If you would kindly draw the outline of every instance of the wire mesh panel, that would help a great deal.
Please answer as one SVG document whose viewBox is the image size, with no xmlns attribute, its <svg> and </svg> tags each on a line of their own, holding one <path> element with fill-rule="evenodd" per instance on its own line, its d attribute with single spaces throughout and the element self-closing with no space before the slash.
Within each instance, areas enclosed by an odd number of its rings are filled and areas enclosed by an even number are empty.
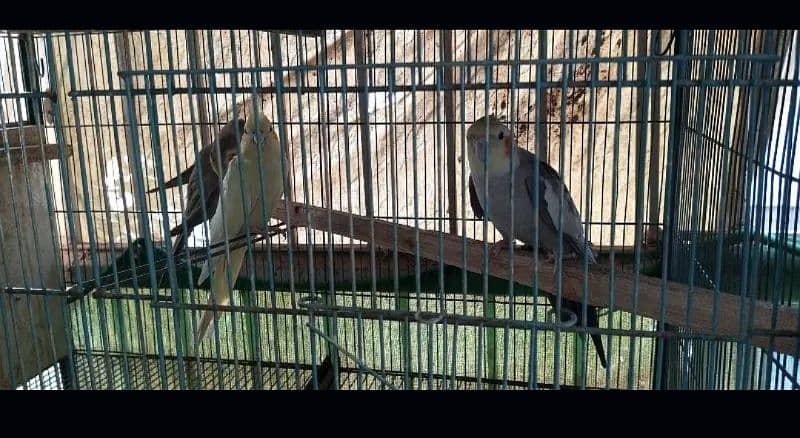
<svg viewBox="0 0 800 438">
<path fill-rule="evenodd" d="M 27 122 L 46 156 L 42 216 L 54 259 L 39 263 L 58 273 L 58 284 L 36 284 L 35 265 L 24 259 L 25 280 L 3 276 L 4 301 L 44 296 L 58 301 L 48 311 L 61 317 L 37 328 L 59 347 L 2 385 L 29 388 L 109 389 L 240 388 L 273 389 L 796 388 L 798 322 L 794 275 L 798 167 L 794 161 L 797 121 L 797 39 L 795 31 L 574 30 L 344 30 L 312 31 L 180 30 L 7 34 L 3 51 L 2 123 L 5 158 L 14 154 L 11 138 Z M 473 153 L 480 142 L 472 135 L 491 114 L 506 140 L 510 181 L 530 170 L 530 187 L 481 184 Z M 533 240 L 509 234 L 498 220 L 504 196 L 530 196 L 513 202 L 511 228 L 519 232 L 556 210 L 553 243 L 539 224 Z M 563 259 L 572 245 L 563 222 L 573 220 L 591 254 Z M 23 309 L 1 307 L 4 327 L 35 327 L 17 316 Z M 10 371 L 25 360 L 4 334 L 4 363 Z M 22 210 L 14 203 L 0 225 L 5 232 Z M 26 190 L 17 176 L 2 183 L 21 196 Z M 205 315 L 212 315 L 208 337 L 199 336 Z M 513 211 L 529 204 L 533 215 L 516 218 Z M 231 290 L 230 301 L 213 295 L 223 286 Z M 501 247 L 515 236 L 526 246 Z M 227 279 L 213 266 L 233 266 Z M 14 256 L 3 237 L 3 260 Z M 238 204 L 259 206 L 236 214 Z M 514 164 L 531 155 L 532 167 Z M 32 160 L 22 159 L 20 169 L 33 168 Z M 268 194 L 282 186 L 279 201 Z"/>
<path fill-rule="evenodd" d="M 11 388 L 25 384 L 30 378 L 33 386 L 44 387 L 53 375 L 39 374 L 60 358 L 69 354 L 70 348 L 68 320 L 59 291 L 64 290 L 63 271 L 58 249 L 59 235 L 53 213 L 53 193 L 57 189 L 54 183 L 53 160 L 66 155 L 67 151 L 54 141 L 53 129 L 45 129 L 43 123 L 49 114 L 39 101 L 44 95 L 42 84 L 48 79 L 43 58 L 39 57 L 43 45 L 29 34 L 14 34 L 2 32 L 0 36 L 0 52 L 4 60 L 0 69 L 0 135 L 3 141 L 0 156 L 0 280 L 4 291 L 0 299 L 0 337 L 3 351 L 0 355 L 0 387 Z"/>
<path fill-rule="evenodd" d="M 681 67 L 683 77 L 725 82 L 727 86 L 714 88 L 703 86 L 683 92 L 683 110 L 676 123 L 675 205 L 684 205 L 673 217 L 672 262 L 669 275 L 689 284 L 739 296 L 743 305 L 753 305 L 757 299 L 783 305 L 797 304 L 792 291 L 795 221 L 792 205 L 797 203 L 789 198 L 797 173 L 793 160 L 794 141 L 787 134 L 796 122 L 796 115 L 788 111 L 795 105 L 792 86 L 780 86 L 775 80 L 797 81 L 797 74 L 792 64 L 796 62 L 795 33 L 771 31 L 736 32 L 730 31 L 706 31 L 681 34 L 678 39 L 683 53 L 703 55 L 763 54 L 769 62 L 743 62 L 739 59 L 691 61 Z M 760 349 L 744 342 L 681 341 L 674 349 L 681 361 L 671 363 L 669 386 L 697 388 L 786 388 L 797 387 L 792 357 L 772 351 L 774 345 Z M 749 81 L 745 87 L 735 87 L 735 81 Z M 726 315 L 713 314 L 714 324 Z"/>
</svg>

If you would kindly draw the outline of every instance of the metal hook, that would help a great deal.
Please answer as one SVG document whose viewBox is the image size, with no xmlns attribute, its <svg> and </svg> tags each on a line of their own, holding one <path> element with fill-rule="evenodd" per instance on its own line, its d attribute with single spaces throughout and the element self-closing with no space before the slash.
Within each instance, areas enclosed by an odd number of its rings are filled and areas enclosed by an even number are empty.
<svg viewBox="0 0 800 438">
<path fill-rule="evenodd" d="M 569 319 L 566 323 L 561 319 L 557 317 L 555 308 L 551 308 L 550 312 L 553 316 L 554 322 L 555 325 L 561 328 L 568 328 L 574 326 L 577 322 L 577 316 L 575 312 L 569 309 L 562 309 L 562 316 L 566 311 L 570 315 Z"/>
<path fill-rule="evenodd" d="M 324 339 L 356 363 L 357 367 L 371 374 L 388 387 L 394 390 L 398 389 L 381 376 L 380 374 L 365 365 L 360 361 L 354 355 L 343 348 L 338 343 L 328 336 L 308 323 L 305 325 L 313 332 Z"/>
<path fill-rule="evenodd" d="M 444 310 L 432 318 L 428 320 L 425 319 L 421 317 L 421 313 L 418 309 L 414 314 L 414 318 L 417 322 L 427 324 L 434 324 L 439 322 L 444 318 L 445 314 Z"/>
<path fill-rule="evenodd" d="M 414 314 L 414 318 L 417 322 L 422 323 L 427 325 L 432 324 L 439 323 L 445 317 L 446 311 L 445 307 L 444 298 L 440 292 L 441 311 L 432 318 L 427 320 L 421 317 L 421 312 L 418 308 Z"/>
<path fill-rule="evenodd" d="M 319 295 L 315 294 L 314 294 L 302 297 L 298 300 L 298 306 L 304 308 L 310 308 L 313 306 L 315 306 L 319 299 Z"/>
</svg>

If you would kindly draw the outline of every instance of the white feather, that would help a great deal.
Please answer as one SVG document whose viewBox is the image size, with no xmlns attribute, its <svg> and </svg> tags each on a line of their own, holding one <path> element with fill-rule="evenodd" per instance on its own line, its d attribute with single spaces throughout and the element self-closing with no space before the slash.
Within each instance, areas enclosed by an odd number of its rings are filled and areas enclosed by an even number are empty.
<svg viewBox="0 0 800 438">
<path fill-rule="evenodd" d="M 262 221 L 262 203 L 269 215 L 283 192 L 280 164 L 280 160 L 274 158 L 280 154 L 278 141 L 271 124 L 264 116 L 260 115 L 259 130 L 264 138 L 261 154 L 262 161 L 259 163 L 256 140 L 251 132 L 253 128 L 249 120 L 242 141 L 240 155 L 231 160 L 223 180 L 218 207 L 209 224 L 210 240 L 213 245 L 245 234 L 245 214 L 252 229 L 264 230 L 270 217 Z M 215 251 L 224 250 L 204 264 L 197 283 L 202 284 L 211 277 L 210 285 L 209 304 L 224 306 L 230 302 L 229 275 L 231 284 L 235 283 L 246 252 L 246 246 L 230 250 L 228 259 L 223 246 L 218 246 Z M 214 319 L 214 311 L 205 311 L 198 326 L 197 343 L 202 342 L 207 335 Z M 259 167 L 263 170 L 265 181 L 264 193 L 265 199 L 261 199 Z"/>
</svg>

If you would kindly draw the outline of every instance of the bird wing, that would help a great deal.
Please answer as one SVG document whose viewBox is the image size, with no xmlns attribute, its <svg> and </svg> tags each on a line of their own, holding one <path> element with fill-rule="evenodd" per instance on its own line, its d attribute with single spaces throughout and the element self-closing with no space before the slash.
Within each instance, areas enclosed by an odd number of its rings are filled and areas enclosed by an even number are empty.
<svg viewBox="0 0 800 438">
<path fill-rule="evenodd" d="M 481 219 L 484 217 L 484 211 L 480 203 L 478 195 L 472 178 L 470 174 L 469 181 L 469 198 L 473 213 L 476 218 Z"/>
<path fill-rule="evenodd" d="M 218 208 L 210 221 L 210 240 L 214 245 L 241 235 L 244 229 L 246 211 L 250 210 L 253 203 L 253 190 L 245 190 L 245 197 L 242 196 L 243 179 L 239 167 L 239 156 L 231 161 L 222 184 L 219 201 L 222 205 Z M 231 283 L 235 283 L 245 255 L 246 247 L 231 249 L 227 254 L 223 251 L 213 257 L 204 264 L 197 284 L 203 284 L 207 278 L 211 277 L 209 303 L 215 303 L 219 305 L 227 305 L 230 300 L 230 288 L 228 284 L 228 275 L 226 271 L 230 271 Z M 197 342 L 201 342 L 209 332 L 215 313 L 207 309 L 203 314 L 198 327 Z"/>
<path fill-rule="evenodd" d="M 179 174 L 180 178 L 176 176 L 164 183 L 163 187 L 166 189 L 188 183 L 192 177 L 197 161 L 203 163 L 204 167 L 204 171 L 209 170 L 213 171 L 217 175 L 221 175 L 224 170 L 224 164 L 229 162 L 237 153 L 236 145 L 238 144 L 234 123 L 239 123 L 239 135 L 241 136 L 244 131 L 244 121 L 236 118 L 236 122 L 232 121 L 225 125 L 220 131 L 218 135 L 220 150 L 223 162 L 223 166 L 219 166 L 216 162 L 216 153 L 215 148 L 217 144 L 217 140 L 213 140 L 199 150 L 196 162 L 189 166 Z M 152 193 L 157 192 L 160 188 L 156 187 L 145 193 Z M 204 176 L 209 173 L 205 171 Z"/>
<path fill-rule="evenodd" d="M 563 207 L 563 240 L 575 254 L 582 254 L 585 250 L 589 263 L 596 263 L 596 256 L 588 245 L 584 251 L 585 239 L 579 213 L 566 187 L 556 171 L 544 162 L 540 162 L 539 195 L 540 208 L 539 213 L 541 221 L 549 230 L 542 229 L 541 232 L 551 232 L 558 233 L 560 228 L 555 225 L 559 220 L 559 202 L 561 186 L 564 192 Z M 578 317 L 577 326 L 599 328 L 598 308 L 587 304 L 586 320 L 584 321 L 580 303 L 562 297 L 561 301 L 562 307 L 571 310 Z M 603 368 L 607 367 L 605 352 L 600 334 L 592 333 L 590 337 L 595 347 L 600 362 Z M 524 178 L 529 197 L 533 203 L 533 194 L 536 189 L 533 174 Z M 546 294 L 554 310 L 556 307 L 556 295 Z"/>
<path fill-rule="evenodd" d="M 240 136 L 244 133 L 244 120 L 237 118 L 225 125 L 219 132 L 216 139 L 203 147 L 198 153 L 195 162 L 178 175 L 165 183 L 164 188 L 174 187 L 188 182 L 186 198 L 183 215 L 183 221 L 170 230 L 170 236 L 177 236 L 172 248 L 173 255 L 177 255 L 185 248 L 188 237 L 194 227 L 205 221 L 208 217 L 214 218 L 220 193 L 220 181 L 223 179 L 227 163 L 236 156 Z M 217 164 L 216 156 L 217 144 L 223 161 L 223 167 Z M 209 274 L 207 264 L 204 264 L 201 279 L 205 280 Z M 203 196 L 201 200 L 200 181 L 200 175 L 202 171 Z M 152 193 L 158 191 L 157 187 L 147 192 Z M 167 275 L 166 270 L 161 279 Z"/>
<path fill-rule="evenodd" d="M 238 154 L 237 147 L 239 143 L 235 123 L 239 125 L 238 133 L 241 137 L 244 133 L 244 120 L 237 119 L 225 125 L 218 135 L 219 141 L 219 154 L 222 160 L 222 164 L 217 162 L 217 142 L 212 142 L 206 150 L 206 159 L 208 163 L 208 169 L 220 176 L 224 175 L 226 167 L 230 161 Z"/>
<path fill-rule="evenodd" d="M 219 181 L 220 179 L 214 172 L 207 170 L 206 162 L 201 162 L 202 166 L 195 169 L 187 186 L 186 203 L 184 207 L 183 222 L 172 228 L 170 232 L 170 236 L 177 236 L 173 248 L 173 254 L 177 254 L 184 249 L 189 233 L 191 233 L 194 227 L 214 216 L 218 200 L 220 187 Z M 201 200 L 201 194 L 199 188 L 200 178 L 198 174 L 202 171 L 203 185 L 205 198 Z M 183 232 L 184 222 L 187 229 L 186 233 Z M 205 205 L 205 212 L 202 210 Z"/>
<path fill-rule="evenodd" d="M 228 162 L 236 156 L 239 137 L 237 135 L 234 123 L 238 123 L 240 136 L 244 131 L 244 120 L 238 119 L 229 123 L 221 129 L 218 135 L 221 156 L 225 165 L 219 170 L 216 161 L 216 141 L 211 143 L 202 149 L 198 155 L 198 160 L 201 165 L 196 170 L 194 164 L 181 174 L 186 174 L 189 170 L 193 171 L 190 176 L 185 176 L 184 181 L 189 181 L 183 218 L 189 233 L 197 225 L 214 216 L 219 198 L 220 184 L 224 177 Z M 173 253 L 183 250 L 187 237 L 183 232 L 183 222 L 171 229 L 170 236 L 178 236 L 173 247 Z M 201 194 L 199 189 L 200 181 L 200 172 L 202 172 L 203 193 L 205 197 L 201 201 Z M 202 208 L 205 207 L 205 216 Z"/>
<path fill-rule="evenodd" d="M 194 171 L 195 166 L 196 165 L 192 164 L 183 171 L 177 176 L 167 181 L 163 184 L 164 189 L 175 187 L 188 182 L 191 178 Z M 146 193 L 154 193 L 158 191 L 160 187 L 156 187 L 152 189 L 147 191 Z"/>
<path fill-rule="evenodd" d="M 555 170 L 545 163 L 540 161 L 539 185 L 539 209 L 540 221 L 550 229 L 544 228 L 539 232 L 553 232 L 557 234 L 562 230 L 564 241 L 575 254 L 583 254 L 585 239 L 582 225 L 578 211 L 570 195 L 568 190 Z M 532 174 L 525 177 L 526 186 L 531 203 L 533 203 L 533 195 L 537 187 Z M 563 205 L 563 217 L 559 227 L 559 203 L 561 186 L 564 190 Z M 596 258 L 590 248 L 586 253 L 592 263 L 596 262 Z"/>
<path fill-rule="evenodd" d="M 228 240 L 237 236 L 244 230 L 244 203 L 241 195 L 242 181 L 239 166 L 239 157 L 235 157 L 231 162 L 223 180 L 218 203 L 224 204 L 218 207 L 209 223 L 209 236 L 211 244 L 219 244 L 226 240 L 226 230 Z M 201 284 L 209 275 L 208 268 L 209 263 L 205 263 L 197 283 Z M 245 190 L 245 197 L 250 197 L 253 190 Z M 214 259 L 225 258 L 224 253 L 213 257 Z M 223 247 L 215 248 L 216 252 Z"/>
</svg>

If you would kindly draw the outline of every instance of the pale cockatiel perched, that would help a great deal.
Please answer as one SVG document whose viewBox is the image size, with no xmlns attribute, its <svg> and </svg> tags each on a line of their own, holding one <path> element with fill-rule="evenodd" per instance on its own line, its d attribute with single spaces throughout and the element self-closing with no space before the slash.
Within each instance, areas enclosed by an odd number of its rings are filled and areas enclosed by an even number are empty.
<svg viewBox="0 0 800 438">
<path fill-rule="evenodd" d="M 482 218 L 485 210 L 484 183 L 488 174 L 489 205 L 487 217 L 504 238 L 492 246 L 492 254 L 496 255 L 511 244 L 511 201 L 510 196 L 512 155 L 514 159 L 514 237 L 533 247 L 535 227 L 539 228 L 539 248 L 547 252 L 551 260 L 555 258 L 558 247 L 559 221 L 559 197 L 563 182 L 557 172 L 545 162 L 539 161 L 539 218 L 534 219 L 534 191 L 537 187 L 534 175 L 536 159 L 533 154 L 513 144 L 512 132 L 492 115 L 480 119 L 472 124 L 467 131 L 468 157 L 470 168 L 470 201 L 476 217 Z M 596 263 L 596 257 L 586 243 L 580 216 L 566 187 L 564 187 L 563 210 L 563 256 L 579 256 L 585 253 L 590 263 Z M 580 303 L 562 298 L 562 307 L 574 312 L 578 318 L 577 325 L 583 325 Z M 598 333 L 591 335 L 602 366 L 606 368 L 606 360 L 601 338 Z M 597 307 L 587 306 L 587 327 L 598 327 Z M 484 152 L 488 148 L 488 163 L 484 171 Z M 555 296 L 547 294 L 549 300 L 555 309 Z"/>
<path fill-rule="evenodd" d="M 247 118 L 241 144 L 241 153 L 230 161 L 223 180 L 219 198 L 221 204 L 210 221 L 210 242 L 215 245 L 226 241 L 226 232 L 228 240 L 246 233 L 245 214 L 247 214 L 251 234 L 265 234 L 272 211 L 279 201 L 284 191 L 281 167 L 281 154 L 279 140 L 269 119 L 259 112 Z M 220 253 L 204 263 L 198 282 L 201 285 L 210 275 L 211 291 L 208 304 L 227 305 L 231 299 L 226 269 L 229 265 L 231 282 L 235 283 L 245 255 L 247 246 L 230 250 L 230 266 L 223 247 L 219 248 Z M 198 330 L 197 342 L 201 342 L 207 334 L 214 317 L 213 311 L 204 311 Z M 261 198 L 260 172 L 264 174 L 264 199 Z M 262 217 L 265 210 L 267 217 Z"/>
<path fill-rule="evenodd" d="M 217 139 L 204 146 L 199 152 L 196 161 L 177 176 L 163 184 L 165 189 L 188 183 L 183 219 L 186 224 L 188 234 L 195 227 L 214 215 L 217 207 L 221 182 L 227 166 L 231 159 L 236 156 L 239 139 L 244 133 L 245 121 L 239 118 L 235 118 L 220 130 Z M 172 248 L 175 255 L 185 247 L 188 235 L 183 232 L 183 222 L 170 229 L 170 236 L 177 236 Z M 201 200 L 200 182 L 201 177 L 199 172 L 202 172 L 203 196 Z M 222 161 L 221 166 L 217 161 L 217 144 Z M 158 191 L 158 187 L 147 192 L 152 193 Z M 204 216 L 203 206 L 204 204 L 206 216 Z"/>
</svg>

